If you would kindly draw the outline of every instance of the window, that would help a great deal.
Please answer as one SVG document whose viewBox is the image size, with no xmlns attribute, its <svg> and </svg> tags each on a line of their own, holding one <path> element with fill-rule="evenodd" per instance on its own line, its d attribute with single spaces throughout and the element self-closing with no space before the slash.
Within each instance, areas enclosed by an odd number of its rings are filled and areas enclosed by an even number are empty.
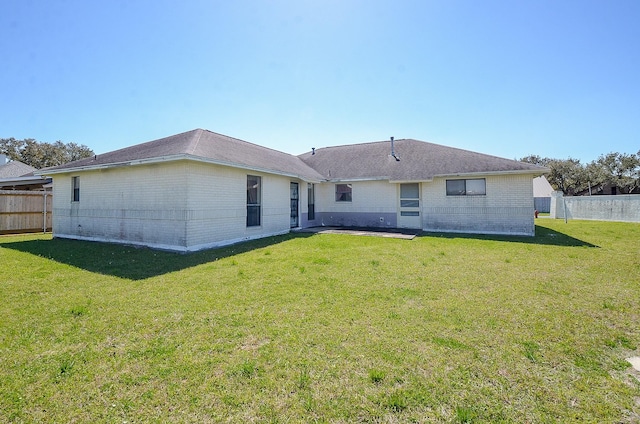
<svg viewBox="0 0 640 424">
<path fill-rule="evenodd" d="M 248 175 L 247 178 L 247 214 L 246 225 L 247 227 L 260 226 L 261 216 L 261 177 Z"/>
<path fill-rule="evenodd" d="M 335 198 L 336 202 L 352 202 L 352 184 L 336 184 L 336 191 Z"/>
<path fill-rule="evenodd" d="M 400 200 L 402 208 L 419 208 L 419 183 L 406 183 L 400 185 Z M 405 216 L 415 216 L 413 215 L 402 215 Z"/>
<path fill-rule="evenodd" d="M 74 176 L 76 177 L 72 177 L 72 200 L 73 202 L 77 202 L 79 201 L 80 193 L 80 189 L 79 176 Z"/>
<path fill-rule="evenodd" d="M 308 183 L 308 215 L 307 219 L 310 220 L 315 220 L 315 189 L 314 184 L 310 183 Z"/>
<path fill-rule="evenodd" d="M 420 183 L 402 183 L 400 186 L 400 217 L 404 217 L 406 219 L 400 219 L 398 225 L 402 227 L 420 227 Z"/>
<path fill-rule="evenodd" d="M 446 180 L 446 192 L 447 196 L 454 196 L 477 195 L 486 195 L 486 179 L 461 179 L 457 180 Z"/>
</svg>

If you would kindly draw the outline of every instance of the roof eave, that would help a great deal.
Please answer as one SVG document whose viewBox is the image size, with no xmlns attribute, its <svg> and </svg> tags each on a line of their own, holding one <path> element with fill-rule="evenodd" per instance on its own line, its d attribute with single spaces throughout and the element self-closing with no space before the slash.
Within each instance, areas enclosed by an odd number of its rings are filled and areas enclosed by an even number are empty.
<svg viewBox="0 0 640 424">
<path fill-rule="evenodd" d="M 353 182 L 376 181 L 386 181 L 390 180 L 390 177 L 386 176 L 381 176 L 377 177 L 369 177 L 347 178 L 329 178 L 322 181 L 327 182 L 334 183 L 347 182 Z"/>
<path fill-rule="evenodd" d="M 51 182 L 50 178 L 37 176 L 33 177 L 22 177 L 6 178 L 0 179 L 0 185 L 9 185 L 13 184 L 17 185 L 24 184 L 34 184 L 41 183 L 46 184 Z"/>
<path fill-rule="evenodd" d="M 190 160 L 205 163 L 225 166 L 257 172 L 279 175 L 287 177 L 300 179 L 306 182 L 318 183 L 324 180 L 307 176 L 284 172 L 267 168 L 251 166 L 232 162 L 205 158 L 198 156 L 186 154 L 180 154 L 178 155 L 171 155 L 119 162 L 65 168 L 61 169 L 43 170 L 34 172 L 35 175 L 45 176 L 46 175 L 65 174 L 69 173 L 100 170 L 123 167 L 141 165 L 171 162 L 182 160 Z"/>
<path fill-rule="evenodd" d="M 389 183 L 397 184 L 412 183 L 429 182 L 433 182 L 433 178 L 423 178 L 421 179 L 391 179 L 390 178 Z"/>
<path fill-rule="evenodd" d="M 324 180 L 296 174 L 281 171 L 268 168 L 258 167 L 243 164 L 200 157 L 200 156 L 185 155 L 184 159 L 187 159 L 205 163 L 225 166 L 252 171 L 272 174 L 292 178 L 300 179 L 306 182 L 317 183 L 324 181 Z"/>
<path fill-rule="evenodd" d="M 484 176 L 507 175 L 533 175 L 538 176 L 546 174 L 551 171 L 547 168 L 541 169 L 519 170 L 495 171 L 469 172 L 468 173 L 460 172 L 462 173 L 440 174 L 434 175 L 432 179 L 437 177 L 441 178 L 448 177 L 458 177 L 477 176 L 479 177 Z"/>
</svg>

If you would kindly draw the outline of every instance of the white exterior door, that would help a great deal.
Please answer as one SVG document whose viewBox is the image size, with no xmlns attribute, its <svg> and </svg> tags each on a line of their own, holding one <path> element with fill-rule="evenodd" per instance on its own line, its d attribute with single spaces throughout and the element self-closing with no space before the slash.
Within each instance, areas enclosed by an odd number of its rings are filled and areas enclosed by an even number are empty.
<svg viewBox="0 0 640 424">
<path fill-rule="evenodd" d="M 422 227 L 421 214 L 420 183 L 405 183 L 403 184 L 399 184 L 398 195 L 398 216 L 397 220 L 399 228 L 404 228 L 421 229 Z"/>
</svg>

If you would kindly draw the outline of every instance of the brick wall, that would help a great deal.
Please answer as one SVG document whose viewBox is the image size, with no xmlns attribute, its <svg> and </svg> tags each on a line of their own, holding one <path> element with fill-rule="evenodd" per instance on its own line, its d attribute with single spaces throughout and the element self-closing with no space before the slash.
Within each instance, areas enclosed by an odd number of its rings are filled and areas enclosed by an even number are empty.
<svg viewBox="0 0 640 424">
<path fill-rule="evenodd" d="M 189 208 L 193 213 L 193 218 L 187 223 L 188 243 L 190 248 L 200 248 L 288 232 L 290 228 L 290 182 L 298 182 L 300 187 L 307 188 L 299 180 L 270 174 L 221 166 L 190 162 L 188 172 Z M 261 226 L 246 227 L 246 175 L 260 176 L 262 185 L 261 212 Z"/>
<path fill-rule="evenodd" d="M 287 177 L 192 161 L 178 161 L 54 175 L 53 230 L 55 236 L 130 243 L 179 250 L 194 250 L 287 232 L 290 228 L 290 182 L 298 182 L 300 191 L 300 213 L 303 224 L 307 208 L 307 186 L 305 182 Z M 421 206 L 423 229 L 431 231 L 453 231 L 473 233 L 519 234 L 534 235 L 532 176 L 511 175 L 486 177 L 486 196 L 446 196 L 445 179 L 441 178 L 422 183 Z M 335 202 L 335 183 L 316 184 L 316 225 L 335 225 L 393 227 L 397 226 L 398 184 L 386 181 L 352 181 L 352 202 Z M 261 226 L 246 227 L 246 178 L 248 174 L 261 176 L 262 182 Z M 72 201 L 72 179 L 75 175 L 80 177 L 80 202 Z"/>
<path fill-rule="evenodd" d="M 352 202 L 339 202 L 335 201 L 336 183 L 331 183 L 316 184 L 316 203 L 317 225 L 338 226 L 383 227 L 395 227 L 397 222 L 397 204 L 398 200 L 397 185 L 384 181 L 357 181 L 353 182 L 341 182 L 341 184 L 352 184 Z"/>
<path fill-rule="evenodd" d="M 117 241 L 161 247 L 182 246 L 186 245 L 186 220 L 190 219 L 192 214 L 187 207 L 187 198 L 185 168 L 185 162 L 172 162 L 168 163 L 114 168 L 76 173 L 54 175 L 54 193 L 53 228 L 54 236 L 112 241 Z M 80 201 L 72 202 L 72 179 L 75 175 L 80 177 Z"/>
<path fill-rule="evenodd" d="M 532 176 L 524 175 L 508 175 L 504 176 L 486 176 L 486 195 L 472 196 L 446 196 L 446 178 L 436 178 L 430 183 L 422 183 L 423 197 L 423 229 L 429 231 L 435 231 L 496 234 L 533 235 L 535 231 L 532 180 Z"/>
<path fill-rule="evenodd" d="M 423 229 L 428 231 L 497 234 L 534 235 L 534 210 L 532 180 L 533 176 L 529 175 L 486 176 L 486 196 L 446 196 L 446 178 L 435 178 L 432 182 L 421 182 L 421 209 Z M 398 210 L 398 184 L 385 181 L 353 181 L 352 186 L 352 202 L 335 202 L 335 183 L 316 184 L 316 225 L 343 226 L 396 227 Z"/>
<path fill-rule="evenodd" d="M 175 250 L 197 250 L 270 235 L 289 232 L 290 226 L 290 181 L 301 182 L 291 178 L 186 160 L 180 161 L 54 175 L 54 207 L 53 236 L 138 244 Z M 246 223 L 246 174 L 262 176 L 262 217 L 260 226 L 247 228 Z M 71 183 L 74 176 L 80 176 L 80 202 L 73 202 Z"/>
</svg>

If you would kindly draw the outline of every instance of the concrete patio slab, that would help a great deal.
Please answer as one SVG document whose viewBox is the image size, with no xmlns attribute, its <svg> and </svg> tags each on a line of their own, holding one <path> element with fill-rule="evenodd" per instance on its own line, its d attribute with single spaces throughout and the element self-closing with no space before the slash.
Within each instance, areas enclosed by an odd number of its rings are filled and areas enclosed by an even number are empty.
<svg viewBox="0 0 640 424">
<path fill-rule="evenodd" d="M 335 227 L 312 227 L 303 229 L 295 230 L 295 232 L 306 233 L 329 234 L 344 234 L 364 236 L 369 236 L 401 239 L 412 240 L 423 231 L 419 230 L 409 229 L 390 229 L 368 228 Z"/>
</svg>

